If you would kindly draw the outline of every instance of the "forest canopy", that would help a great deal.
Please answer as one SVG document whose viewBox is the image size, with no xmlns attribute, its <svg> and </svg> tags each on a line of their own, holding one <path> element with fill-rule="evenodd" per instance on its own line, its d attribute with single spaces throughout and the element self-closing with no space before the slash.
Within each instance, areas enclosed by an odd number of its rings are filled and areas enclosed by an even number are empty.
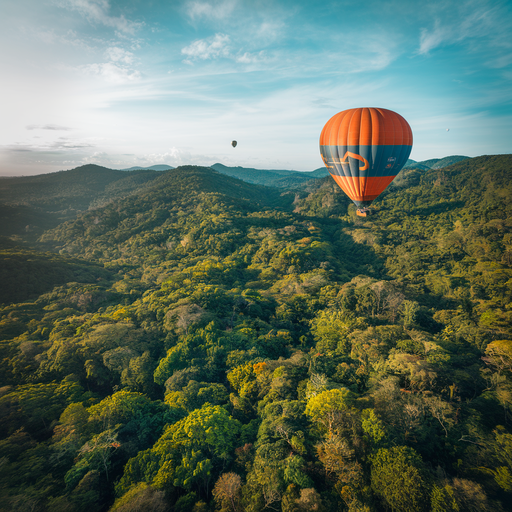
<svg viewBox="0 0 512 512">
<path fill-rule="evenodd" d="M 270 511 L 506 511 L 512 500 L 512 159 L 510 154 L 464 159 L 437 169 L 405 168 L 372 206 L 374 215 L 358 218 L 353 205 L 329 177 L 279 184 L 279 188 L 247 183 L 209 168 L 184 166 L 166 171 L 113 171 L 93 166 L 60 173 L 56 176 L 17 178 L 0 196 L 0 211 L 20 220 L 0 234 L 0 482 L 2 511 Z M 50 203 L 38 198 L 37 188 L 42 183 L 53 194 Z"/>
</svg>

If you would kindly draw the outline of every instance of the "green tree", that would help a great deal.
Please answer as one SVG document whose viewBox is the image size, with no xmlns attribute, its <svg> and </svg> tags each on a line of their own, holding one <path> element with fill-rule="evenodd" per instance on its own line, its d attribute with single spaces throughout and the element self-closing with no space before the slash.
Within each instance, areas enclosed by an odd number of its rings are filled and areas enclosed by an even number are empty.
<svg viewBox="0 0 512 512">
<path fill-rule="evenodd" d="M 398 512 L 402 512 L 427 510 L 428 485 L 421 457 L 411 448 L 403 446 L 389 448 L 380 448 L 372 458 L 371 477 L 371 486 L 385 507 Z"/>
<path fill-rule="evenodd" d="M 304 413 L 317 423 L 321 425 L 331 434 L 335 428 L 340 416 L 349 408 L 353 400 L 353 394 L 347 388 L 334 389 L 323 391 L 312 397 L 308 400 Z"/>
</svg>

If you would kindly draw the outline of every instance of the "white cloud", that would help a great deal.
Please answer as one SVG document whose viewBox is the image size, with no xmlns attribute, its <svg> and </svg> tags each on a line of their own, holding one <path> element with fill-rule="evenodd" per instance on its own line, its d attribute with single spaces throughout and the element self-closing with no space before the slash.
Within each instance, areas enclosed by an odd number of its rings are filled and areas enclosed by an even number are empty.
<svg viewBox="0 0 512 512">
<path fill-rule="evenodd" d="M 118 84 L 132 82 L 141 78 L 141 74 L 134 66 L 136 60 L 134 52 L 140 48 L 141 44 L 140 40 L 132 37 L 128 39 L 116 32 L 117 38 L 94 37 L 79 35 L 73 30 L 60 31 L 55 28 L 38 30 L 31 32 L 27 29 L 22 30 L 23 34 L 32 35 L 45 44 L 54 46 L 50 52 L 46 51 L 44 55 L 49 57 L 53 71 L 62 72 L 66 70 L 78 71 L 89 76 L 98 76 L 110 83 Z M 87 17 L 101 21 L 112 26 L 117 26 L 114 22 L 117 18 L 107 16 L 104 12 L 110 8 L 107 0 L 65 0 L 65 5 L 87 13 Z M 91 54 L 99 58 L 100 62 L 91 62 Z M 70 59 L 75 61 L 72 66 L 65 63 Z M 101 62 L 102 55 L 106 62 Z M 81 59 L 82 65 L 77 64 Z"/>
<path fill-rule="evenodd" d="M 118 31 L 125 34 L 133 34 L 142 27 L 143 23 L 132 21 L 125 18 L 124 15 L 118 16 L 109 15 L 110 5 L 108 0 L 59 0 L 56 4 L 62 7 L 79 12 L 84 17 L 91 23 L 96 23 L 113 28 Z"/>
<path fill-rule="evenodd" d="M 421 30 L 420 42 L 420 46 L 418 50 L 418 54 L 427 54 L 433 49 L 439 46 L 446 40 L 449 38 L 452 32 L 446 27 L 441 27 L 439 20 L 435 20 L 434 28 L 430 31 L 426 29 Z"/>
<path fill-rule="evenodd" d="M 237 0 L 222 0 L 211 2 L 201 1 L 191 1 L 187 3 L 186 10 L 189 17 L 193 20 L 201 18 L 220 20 L 225 19 L 231 15 L 237 4 Z"/>
<path fill-rule="evenodd" d="M 216 60 L 221 58 L 229 60 L 238 64 L 250 65 L 258 65 L 259 70 L 274 71 L 280 76 L 309 76 L 319 73 L 323 75 L 360 73 L 370 70 L 382 70 L 391 64 L 398 56 L 397 43 L 386 35 L 374 34 L 355 45 L 351 38 L 345 38 L 337 37 L 334 42 L 337 51 L 324 51 L 320 60 L 318 52 L 303 48 L 295 49 L 274 47 L 270 50 L 260 50 L 246 51 L 244 42 L 253 47 L 254 40 L 250 43 L 242 38 L 233 42 L 229 35 L 218 33 L 211 37 L 195 41 L 180 51 L 187 58 L 183 61 L 190 64 L 196 61 Z M 254 66 L 249 71 L 256 70 Z"/>
<path fill-rule="evenodd" d="M 251 64 L 263 62 L 265 60 L 265 52 L 261 51 L 257 53 L 252 53 L 246 52 L 242 54 L 237 55 L 235 58 L 236 62 L 244 64 Z"/>
<path fill-rule="evenodd" d="M 112 62 L 120 62 L 126 64 L 132 64 L 134 59 L 133 53 L 122 48 L 116 46 L 108 48 L 105 52 L 105 54 Z"/>
<path fill-rule="evenodd" d="M 158 164 L 166 164 L 176 166 L 183 164 L 183 151 L 175 147 L 173 147 L 168 150 L 162 153 L 156 153 L 144 154 L 136 158 L 136 162 L 144 164 L 142 165 L 147 166 Z"/>
<path fill-rule="evenodd" d="M 76 69 L 87 75 L 93 75 L 101 77 L 106 81 L 113 84 L 120 84 L 132 82 L 141 78 L 141 73 L 137 70 L 130 69 L 126 67 L 113 62 L 109 62 L 105 63 L 95 63 L 81 66 Z"/>
<path fill-rule="evenodd" d="M 229 36 L 222 34 L 217 34 L 214 36 L 207 39 L 198 40 L 186 47 L 182 48 L 181 53 L 190 59 L 195 60 L 197 59 L 202 60 L 212 59 L 229 56 L 230 52 L 229 44 L 230 40 Z"/>
</svg>

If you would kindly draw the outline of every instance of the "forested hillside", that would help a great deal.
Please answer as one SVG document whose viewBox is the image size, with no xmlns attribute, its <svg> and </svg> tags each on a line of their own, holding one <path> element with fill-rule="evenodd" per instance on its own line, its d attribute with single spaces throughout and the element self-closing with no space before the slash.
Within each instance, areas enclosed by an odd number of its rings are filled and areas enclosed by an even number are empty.
<svg viewBox="0 0 512 512">
<path fill-rule="evenodd" d="M 407 161 L 405 167 L 410 169 L 415 168 L 426 170 L 431 169 L 440 169 L 454 164 L 464 160 L 469 159 L 469 157 L 456 155 L 440 158 L 435 158 L 419 162 L 409 159 Z"/>
<path fill-rule="evenodd" d="M 159 172 L 152 170 L 139 170 L 128 173 L 90 164 L 69 171 L 26 177 L 9 177 L 0 179 L 0 236 L 25 235 L 29 234 L 34 241 L 44 230 L 54 227 L 63 221 L 75 218 L 77 214 L 89 208 L 105 204 L 114 199 L 129 195 L 139 188 L 159 176 Z"/>
<path fill-rule="evenodd" d="M 357 218 L 355 208 L 329 177 L 277 188 L 250 184 L 207 168 L 186 166 L 166 171 L 105 171 L 103 185 L 91 186 L 82 211 L 59 220 L 44 206 L 53 221 L 38 232 L 5 230 L 1 239 L 0 350 L 0 510 L 11 511 L 315 511 L 512 511 L 512 155 L 469 158 L 442 169 L 405 169 L 375 203 L 374 216 Z M 65 184 L 73 172 L 86 184 L 94 177 L 86 170 L 63 172 L 52 202 L 65 206 L 76 189 Z M 36 191 L 28 193 L 24 205 L 9 204 L 7 190 L 0 198 L 0 216 L 10 208 L 44 208 Z M 114 172 L 125 177 L 109 181 Z"/>
<path fill-rule="evenodd" d="M 219 172 L 251 183 L 275 187 L 284 188 L 298 186 L 311 180 L 320 177 L 328 176 L 328 171 L 326 167 L 321 168 L 308 172 L 304 172 L 285 170 L 264 170 L 252 168 L 236 167 L 229 167 L 219 163 L 211 165 L 211 168 Z"/>
</svg>

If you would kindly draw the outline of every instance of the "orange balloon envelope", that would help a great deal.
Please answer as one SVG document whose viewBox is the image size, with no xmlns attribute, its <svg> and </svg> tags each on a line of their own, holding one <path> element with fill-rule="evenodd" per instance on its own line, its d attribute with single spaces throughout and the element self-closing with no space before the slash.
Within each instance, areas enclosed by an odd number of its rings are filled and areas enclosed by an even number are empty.
<svg viewBox="0 0 512 512">
<path fill-rule="evenodd" d="M 411 152 L 413 139 L 411 128 L 405 119 L 395 112 L 381 108 L 355 108 L 340 112 L 332 117 L 325 125 L 320 136 L 320 150 L 322 158 L 332 177 L 340 187 L 359 208 L 368 206 L 387 188 L 405 164 Z"/>
</svg>

